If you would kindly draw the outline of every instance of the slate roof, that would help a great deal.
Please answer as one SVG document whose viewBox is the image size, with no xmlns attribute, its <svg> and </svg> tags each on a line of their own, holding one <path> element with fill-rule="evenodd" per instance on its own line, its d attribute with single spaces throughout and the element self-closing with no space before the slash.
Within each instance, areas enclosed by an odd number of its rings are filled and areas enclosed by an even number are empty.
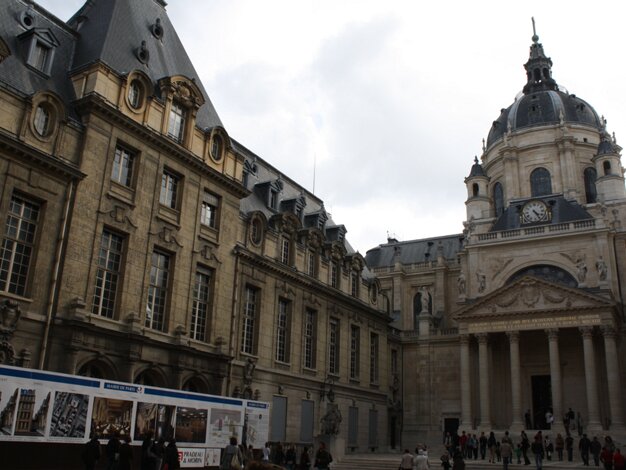
<svg viewBox="0 0 626 470">
<path fill-rule="evenodd" d="M 410 264 L 428 261 L 436 261 L 437 257 L 437 250 L 440 245 L 445 259 L 455 259 L 459 251 L 463 248 L 464 238 L 462 234 L 453 234 L 453 235 L 400 242 L 392 241 L 386 244 L 382 244 L 375 248 L 368 250 L 365 257 L 367 265 L 371 268 L 390 266 L 395 264 L 394 254 L 399 250 L 399 260 L 401 264 Z"/>
<path fill-rule="evenodd" d="M 75 42 L 78 36 L 60 20 L 41 7 L 35 6 L 29 9 L 23 2 L 16 0 L 2 0 L 2 14 L 0 14 L 0 35 L 9 47 L 12 54 L 0 63 L 0 83 L 24 96 L 29 96 L 41 90 L 47 90 L 57 94 L 64 103 L 69 104 L 75 97 L 71 83 L 68 79 L 67 72 L 70 67 Z M 33 28 L 50 32 L 58 43 L 55 52 L 49 77 L 25 64 L 26 63 L 30 41 L 23 35 Z M 21 23 L 20 18 L 26 11 L 33 20 L 32 28 L 28 28 Z"/>
<path fill-rule="evenodd" d="M 145 72 L 155 83 L 161 78 L 177 75 L 183 75 L 193 80 L 203 93 L 206 102 L 199 110 L 196 123 L 200 128 L 222 126 L 221 122 L 167 14 L 163 3 L 157 0 L 90 0 L 68 21 L 69 25 L 76 28 L 80 35 L 80 39 L 77 43 L 72 68 L 76 69 L 94 62 L 100 60 L 119 73 L 124 74 L 136 69 Z M 146 47 L 149 53 L 149 59 L 145 65 L 138 59 L 135 52 L 141 46 L 142 41 L 146 41 Z M 153 34 L 152 29 L 156 22 L 159 18 L 163 33 L 160 39 Z"/>
</svg>

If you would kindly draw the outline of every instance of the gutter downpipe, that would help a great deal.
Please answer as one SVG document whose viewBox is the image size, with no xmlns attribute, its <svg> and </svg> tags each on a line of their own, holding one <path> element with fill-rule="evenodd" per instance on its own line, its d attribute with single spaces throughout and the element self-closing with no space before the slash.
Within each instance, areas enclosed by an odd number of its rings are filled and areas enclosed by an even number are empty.
<svg viewBox="0 0 626 470">
<path fill-rule="evenodd" d="M 43 370 L 46 363 L 49 339 L 50 332 L 53 314 L 53 308 L 57 300 L 59 292 L 58 282 L 62 259 L 65 251 L 66 239 L 69 228 L 69 215 L 71 203 L 74 197 L 74 191 L 75 181 L 70 181 L 67 190 L 67 195 L 63 215 L 62 227 L 56 250 L 50 290 L 46 311 L 46 320 L 39 358 L 38 369 Z"/>
</svg>

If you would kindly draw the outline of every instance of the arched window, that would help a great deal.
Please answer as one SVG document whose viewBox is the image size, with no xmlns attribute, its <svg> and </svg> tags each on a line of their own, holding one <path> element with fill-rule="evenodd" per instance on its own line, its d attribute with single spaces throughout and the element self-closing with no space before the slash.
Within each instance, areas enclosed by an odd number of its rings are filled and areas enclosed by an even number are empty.
<svg viewBox="0 0 626 470">
<path fill-rule="evenodd" d="M 597 200 L 597 196 L 596 185 L 597 173 L 594 167 L 589 167 L 584 170 L 584 181 L 586 201 L 588 203 L 595 203 Z"/>
<path fill-rule="evenodd" d="M 537 168 L 533 170 L 530 176 L 531 192 L 531 196 L 535 197 L 540 196 L 552 194 L 551 179 L 550 173 L 547 169 L 543 168 Z"/>
<path fill-rule="evenodd" d="M 503 213 L 504 209 L 504 203 L 503 190 L 502 186 L 499 182 L 494 185 L 493 191 L 493 195 L 495 212 L 496 217 L 498 217 Z"/>
<path fill-rule="evenodd" d="M 611 173 L 611 165 L 610 161 L 606 160 L 603 163 L 604 176 L 605 175 L 610 175 Z"/>
<path fill-rule="evenodd" d="M 474 197 L 478 196 L 479 194 L 479 185 L 476 183 L 475 182 L 472 186 L 472 193 Z"/>
</svg>

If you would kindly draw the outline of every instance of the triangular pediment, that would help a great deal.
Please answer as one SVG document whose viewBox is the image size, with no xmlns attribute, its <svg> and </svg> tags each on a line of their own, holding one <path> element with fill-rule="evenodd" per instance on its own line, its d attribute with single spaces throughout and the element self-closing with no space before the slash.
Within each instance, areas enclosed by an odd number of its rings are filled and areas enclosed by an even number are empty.
<svg viewBox="0 0 626 470">
<path fill-rule="evenodd" d="M 512 283 L 504 286 L 459 311 L 455 316 L 456 320 L 460 322 L 506 316 L 528 315 L 534 313 L 565 312 L 604 311 L 611 310 L 615 304 L 612 300 L 588 292 L 581 289 L 571 288 L 530 276 L 525 276 Z"/>
</svg>

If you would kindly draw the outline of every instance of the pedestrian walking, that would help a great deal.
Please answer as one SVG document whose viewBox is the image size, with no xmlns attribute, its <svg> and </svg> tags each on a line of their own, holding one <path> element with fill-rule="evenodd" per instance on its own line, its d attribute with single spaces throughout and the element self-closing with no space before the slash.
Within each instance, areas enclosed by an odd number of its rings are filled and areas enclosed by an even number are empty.
<svg viewBox="0 0 626 470">
<path fill-rule="evenodd" d="M 85 470 L 94 470 L 96 464 L 99 460 L 101 455 L 100 452 L 100 444 L 97 438 L 93 434 L 89 441 L 83 446 L 82 459 L 85 466 Z"/>
<path fill-rule="evenodd" d="M 410 452 L 409 449 L 405 449 L 403 454 L 401 458 L 400 467 L 401 470 L 412 470 L 413 466 L 413 456 Z"/>
<path fill-rule="evenodd" d="M 544 454 L 544 450 L 542 441 L 540 436 L 536 436 L 531 446 L 531 450 L 535 457 L 536 470 L 542 470 L 542 465 Z"/>
<path fill-rule="evenodd" d="M 319 470 L 327 470 L 329 467 L 331 462 L 333 461 L 332 456 L 327 450 L 324 442 L 321 442 L 319 447 L 315 455 L 315 459 L 314 466 Z"/>
<path fill-rule="evenodd" d="M 588 438 L 586 434 L 583 433 L 581 438 L 579 442 L 579 449 L 584 466 L 589 466 L 589 457 L 591 442 Z"/>
</svg>

